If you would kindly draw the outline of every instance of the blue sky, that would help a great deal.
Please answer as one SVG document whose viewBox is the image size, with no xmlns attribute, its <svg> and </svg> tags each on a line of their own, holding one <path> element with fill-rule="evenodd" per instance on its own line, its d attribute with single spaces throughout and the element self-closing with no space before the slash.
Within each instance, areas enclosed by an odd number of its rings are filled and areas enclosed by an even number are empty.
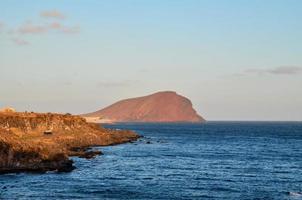
<svg viewBox="0 0 302 200">
<path fill-rule="evenodd" d="M 255 0 L 251 1 L 243 0 L 172 0 L 162 1 L 156 0 L 144 1 L 60 0 L 43 1 L 31 0 L 2 0 L 0 5 L 0 107 L 12 106 L 20 110 L 49 111 L 79 113 L 94 111 L 120 99 L 144 95 L 163 90 L 173 90 L 190 98 L 198 112 L 208 120 L 302 120 L 302 34 L 302 0 Z"/>
</svg>

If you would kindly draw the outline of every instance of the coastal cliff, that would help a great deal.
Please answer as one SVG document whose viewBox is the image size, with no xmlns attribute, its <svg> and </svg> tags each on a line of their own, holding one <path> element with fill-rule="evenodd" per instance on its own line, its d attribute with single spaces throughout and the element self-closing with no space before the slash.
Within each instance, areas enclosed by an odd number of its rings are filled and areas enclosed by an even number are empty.
<svg viewBox="0 0 302 200">
<path fill-rule="evenodd" d="M 94 146 L 102 146 L 119 144 L 136 140 L 139 136 L 131 131 L 120 131 L 104 129 L 98 125 L 87 123 L 85 119 L 79 116 L 73 116 L 69 114 L 64 115 L 60 114 L 46 113 L 48 114 L 38 113 L 0 112 L 0 173 L 31 171 L 43 172 L 52 170 L 63 171 L 70 171 L 74 168 L 73 163 L 68 156 L 77 156 L 89 158 L 102 153 L 98 151 L 87 151 L 87 147 Z"/>
<path fill-rule="evenodd" d="M 165 91 L 156 93 L 146 96 L 128 99 L 119 101 L 105 108 L 95 112 L 82 115 L 88 120 L 92 122 L 158 122 L 201 122 L 205 121 L 193 108 L 191 101 L 187 98 L 176 93 L 172 91 Z"/>
</svg>

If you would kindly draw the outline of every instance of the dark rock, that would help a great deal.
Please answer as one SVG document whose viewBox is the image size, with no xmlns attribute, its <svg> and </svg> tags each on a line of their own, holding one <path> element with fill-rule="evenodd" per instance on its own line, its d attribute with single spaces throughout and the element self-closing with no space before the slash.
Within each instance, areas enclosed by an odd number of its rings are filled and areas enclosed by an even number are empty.
<svg viewBox="0 0 302 200">
<path fill-rule="evenodd" d="M 91 159 L 99 155 L 103 155 L 104 154 L 100 151 L 89 151 L 85 152 L 81 155 L 78 157 L 82 158 Z"/>
<path fill-rule="evenodd" d="M 52 135 L 52 131 L 50 130 L 46 130 L 45 132 L 44 130 L 44 135 Z"/>
</svg>

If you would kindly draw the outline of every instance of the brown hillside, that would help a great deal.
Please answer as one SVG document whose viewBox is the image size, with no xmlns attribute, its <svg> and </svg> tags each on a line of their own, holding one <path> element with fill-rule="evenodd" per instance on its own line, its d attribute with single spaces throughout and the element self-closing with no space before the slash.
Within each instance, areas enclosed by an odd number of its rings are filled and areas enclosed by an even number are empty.
<svg viewBox="0 0 302 200">
<path fill-rule="evenodd" d="M 85 117 L 89 118 L 98 117 L 109 121 L 118 122 L 201 122 L 205 120 L 202 117 L 198 115 L 196 111 L 193 109 L 191 101 L 187 98 L 177 94 L 176 92 L 166 91 L 168 92 L 159 92 L 151 95 L 123 100 L 116 103 L 99 111 L 83 115 Z"/>
</svg>

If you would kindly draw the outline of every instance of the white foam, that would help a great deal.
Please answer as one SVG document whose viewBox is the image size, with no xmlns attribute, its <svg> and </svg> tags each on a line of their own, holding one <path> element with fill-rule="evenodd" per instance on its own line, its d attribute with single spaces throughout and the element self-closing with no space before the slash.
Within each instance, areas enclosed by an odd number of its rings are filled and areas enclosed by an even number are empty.
<svg viewBox="0 0 302 200">
<path fill-rule="evenodd" d="M 302 192 L 289 192 L 289 195 L 292 196 L 298 197 L 302 197 Z"/>
</svg>

